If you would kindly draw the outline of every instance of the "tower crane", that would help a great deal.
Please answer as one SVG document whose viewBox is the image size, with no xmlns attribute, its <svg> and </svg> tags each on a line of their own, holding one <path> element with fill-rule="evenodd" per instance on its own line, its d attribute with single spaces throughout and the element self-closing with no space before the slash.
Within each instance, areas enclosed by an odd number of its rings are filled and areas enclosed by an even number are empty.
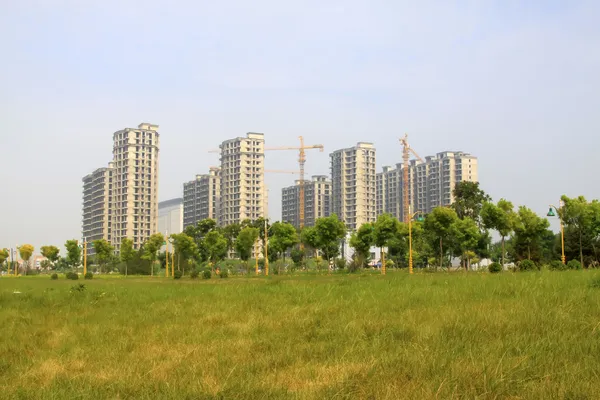
<svg viewBox="0 0 600 400">
<path fill-rule="evenodd" d="M 411 217 L 410 213 L 409 180 L 409 164 L 410 154 L 412 153 L 419 161 L 424 162 L 424 161 L 411 147 L 408 142 L 408 136 L 406 133 L 403 138 L 399 139 L 403 147 L 403 167 L 404 165 L 403 174 L 403 217 L 405 223 L 408 223 Z"/>
<path fill-rule="evenodd" d="M 320 144 L 316 145 L 305 145 L 303 136 L 299 136 L 300 142 L 300 147 L 270 147 L 265 148 L 265 151 L 282 150 L 299 150 L 299 156 L 298 160 L 299 164 L 299 219 L 300 230 L 304 227 L 305 211 L 305 171 L 306 155 L 305 150 L 318 149 L 322 152 L 324 151 L 324 146 Z"/>
</svg>

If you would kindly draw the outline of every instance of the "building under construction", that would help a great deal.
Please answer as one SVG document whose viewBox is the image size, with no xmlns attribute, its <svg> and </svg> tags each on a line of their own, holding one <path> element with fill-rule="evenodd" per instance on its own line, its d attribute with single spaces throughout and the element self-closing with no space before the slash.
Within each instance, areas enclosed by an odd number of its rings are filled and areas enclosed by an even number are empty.
<svg viewBox="0 0 600 400">
<path fill-rule="evenodd" d="M 304 226 L 314 226 L 316 219 L 331 216 L 331 182 L 327 176 L 321 175 L 317 176 L 313 176 L 311 181 L 304 181 Z M 297 228 L 301 227 L 300 215 L 301 201 L 301 183 L 298 179 L 294 186 L 287 187 L 282 189 L 282 215 L 281 220 L 289 223 Z"/>
</svg>

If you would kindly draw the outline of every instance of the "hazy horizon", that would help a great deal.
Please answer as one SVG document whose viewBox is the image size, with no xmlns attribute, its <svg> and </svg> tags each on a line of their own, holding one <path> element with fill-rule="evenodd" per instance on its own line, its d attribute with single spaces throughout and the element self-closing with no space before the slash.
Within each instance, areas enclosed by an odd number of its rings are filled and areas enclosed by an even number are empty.
<svg viewBox="0 0 600 400">
<path fill-rule="evenodd" d="M 2 227 L 0 234 L 0 248 L 28 242 L 38 247 L 81 237 L 82 177 L 112 161 L 112 133 L 145 121 L 160 125 L 159 202 L 182 196 L 182 184 L 218 165 L 218 154 L 208 153 L 224 140 L 254 132 L 263 132 L 267 146 L 296 146 L 302 134 L 307 144 L 324 144 L 325 152 L 307 152 L 307 176 L 329 173 L 329 152 L 364 141 L 373 142 L 377 150 L 377 168 L 402 162 L 399 138 L 407 132 L 412 147 L 423 157 L 446 151 L 463 151 L 479 157 L 479 184 L 496 200 L 503 197 L 545 215 L 550 203 L 556 204 L 562 194 L 600 198 L 600 189 L 589 180 L 600 163 L 594 155 L 600 144 L 598 130 L 600 46 L 599 3 L 591 1 L 472 2 L 459 5 L 435 2 L 363 1 L 306 2 L 289 4 L 275 1 L 206 3 L 202 2 L 108 1 L 92 4 L 63 1 L 23 1 L 0 5 L 0 39 L 6 59 L 0 66 L 0 144 L 3 150 L 0 160 Z M 281 188 L 294 184 L 295 175 L 267 174 L 270 218 L 280 219 Z M 297 170 L 297 152 L 273 151 L 266 154 L 266 169 Z"/>
</svg>

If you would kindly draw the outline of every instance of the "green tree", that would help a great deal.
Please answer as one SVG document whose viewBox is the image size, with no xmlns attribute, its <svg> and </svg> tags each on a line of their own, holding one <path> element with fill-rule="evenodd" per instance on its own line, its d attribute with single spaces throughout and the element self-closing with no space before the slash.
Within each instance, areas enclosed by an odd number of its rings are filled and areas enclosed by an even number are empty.
<svg viewBox="0 0 600 400">
<path fill-rule="evenodd" d="M 184 233 L 174 234 L 170 236 L 173 240 L 173 244 L 175 255 L 177 258 L 178 270 L 182 269 L 181 268 L 181 261 L 182 257 L 185 261 L 188 261 L 198 254 L 198 248 L 193 238 Z M 226 242 L 225 245 L 226 248 Z"/>
<path fill-rule="evenodd" d="M 424 223 L 424 227 L 431 243 L 431 247 L 434 248 L 438 245 L 440 258 L 439 263 L 441 269 L 444 265 L 444 261 L 447 251 L 444 247 L 444 243 L 448 242 L 448 247 L 452 246 L 451 240 L 455 233 L 454 227 L 458 219 L 457 213 L 452 208 L 442 207 L 436 207 L 431 213 L 427 215 Z"/>
<path fill-rule="evenodd" d="M 241 229 L 235 241 L 235 248 L 240 257 L 246 264 L 246 268 L 248 268 L 248 261 L 251 256 L 253 247 L 254 247 L 259 235 L 258 229 L 250 226 L 247 226 Z"/>
<path fill-rule="evenodd" d="M 236 223 L 232 224 L 228 225 L 223 229 L 223 235 L 227 241 L 227 246 L 228 252 L 236 249 L 235 243 L 242 228 L 240 224 Z"/>
<path fill-rule="evenodd" d="M 78 241 L 73 239 L 74 240 L 67 240 L 65 244 L 66 252 L 67 252 L 66 256 L 66 260 L 69 267 L 73 269 L 77 268 L 81 263 L 82 250 L 79 246 Z"/>
<path fill-rule="evenodd" d="M 355 250 L 355 254 L 354 261 L 360 264 L 363 268 L 368 261 L 370 256 L 370 250 L 375 241 L 374 236 L 375 228 L 373 223 L 367 223 L 360 226 L 359 229 L 352 234 L 349 243 L 351 247 Z"/>
<path fill-rule="evenodd" d="M 600 205 L 596 199 L 590 203 L 586 200 L 584 196 L 580 196 L 576 198 L 570 198 L 566 196 L 562 196 L 563 207 L 559 211 L 559 216 L 566 228 L 565 233 L 571 233 L 576 236 L 578 243 L 579 256 L 581 265 L 585 266 L 584 257 L 584 246 L 592 247 L 593 239 L 597 236 L 598 222 L 600 222 Z"/>
<path fill-rule="evenodd" d="M 127 278 L 128 272 L 128 268 L 131 261 L 133 260 L 135 252 L 133 248 L 133 240 L 125 237 L 122 240 L 120 248 L 120 257 L 121 261 L 125 264 L 125 275 Z"/>
<path fill-rule="evenodd" d="M 484 192 L 480 187 L 478 182 L 464 181 L 457 183 L 453 191 L 454 199 L 452 206 L 456 213 L 459 219 L 470 218 L 477 222 L 476 223 L 480 224 L 480 214 L 484 204 L 491 201 L 491 197 Z"/>
<path fill-rule="evenodd" d="M 49 260 L 52 266 L 58 261 L 59 257 L 59 253 L 60 251 L 58 247 L 54 246 L 42 246 L 40 249 L 42 256 L 43 256 Z"/>
<path fill-rule="evenodd" d="M 465 219 L 458 219 L 454 224 L 452 228 L 452 234 L 455 238 L 454 242 L 456 247 L 457 252 L 460 256 L 463 263 L 463 267 L 468 271 L 470 267 L 470 262 L 476 255 L 475 250 L 479 242 L 481 235 L 482 235 L 475 221 L 468 217 L 463 218 Z"/>
<path fill-rule="evenodd" d="M 204 244 L 208 253 L 208 259 L 211 263 L 211 265 L 214 269 L 214 264 L 226 258 L 228 246 L 226 238 L 218 231 L 214 230 L 205 235 Z"/>
<path fill-rule="evenodd" d="M 340 246 L 340 242 L 345 238 L 346 232 L 346 228 L 344 223 L 338 219 L 337 215 L 333 214 L 331 216 L 317 219 L 315 226 L 316 244 L 316 249 L 322 252 L 323 256 L 327 259 L 329 265 L 332 258 L 339 256 Z"/>
<path fill-rule="evenodd" d="M 532 261 L 532 252 L 538 255 L 534 257 L 539 262 L 542 256 L 542 240 L 544 235 L 548 229 L 550 223 L 545 219 L 541 218 L 534 212 L 525 206 L 521 206 L 518 211 L 517 218 L 514 228 L 515 233 L 513 245 L 517 260 L 525 258 Z M 526 250 L 526 257 L 525 255 L 523 250 Z"/>
<path fill-rule="evenodd" d="M 273 249 L 274 252 L 278 254 L 282 254 L 284 262 L 285 260 L 285 254 L 288 250 L 299 242 L 298 235 L 296 230 L 293 225 L 286 222 L 277 222 L 272 225 L 271 229 L 270 242 L 270 249 Z"/>
<path fill-rule="evenodd" d="M 98 266 L 102 272 L 108 272 L 107 267 L 114 253 L 114 248 L 107 240 L 103 239 L 93 241 L 93 245 L 95 252 L 95 261 Z"/>
<path fill-rule="evenodd" d="M 34 247 L 29 244 L 25 244 L 17 248 L 19 252 L 21 258 L 24 262 L 24 266 L 26 273 L 29 271 L 30 267 L 29 263 L 30 259 L 34 252 Z"/>
<path fill-rule="evenodd" d="M 373 236 L 374 244 L 381 249 L 382 272 L 385 272 L 385 247 L 387 247 L 390 240 L 397 236 L 399 228 L 399 222 L 391 214 L 382 214 L 377 219 L 374 225 L 374 231 Z"/>
<path fill-rule="evenodd" d="M 302 244 L 306 247 L 312 250 L 313 254 L 318 248 L 318 241 L 317 230 L 313 227 L 304 227 L 300 235 L 300 239 Z"/>
<path fill-rule="evenodd" d="M 294 248 L 291 252 L 291 258 L 295 265 L 298 267 L 302 266 L 304 259 L 304 255 L 305 257 L 304 251 L 298 248 Z"/>
<path fill-rule="evenodd" d="M 513 203 L 504 199 L 499 200 L 497 206 L 490 202 L 485 203 L 481 211 L 481 215 L 483 223 L 486 228 L 495 230 L 500 234 L 502 251 L 501 258 L 501 266 L 504 267 L 505 263 L 505 240 L 513 231 L 518 217 L 514 211 Z"/>
<path fill-rule="evenodd" d="M 207 261 L 209 258 L 208 250 L 206 248 L 204 241 L 205 236 L 210 232 L 219 230 L 216 221 L 212 219 L 206 219 L 199 221 L 194 227 L 193 225 L 186 227 L 183 233 L 192 238 L 195 244 L 196 248 L 196 255 L 199 261 Z"/>
<path fill-rule="evenodd" d="M 143 244 L 144 254 L 143 258 L 150 262 L 150 273 L 153 277 L 154 268 L 157 257 L 157 253 L 163 245 L 165 238 L 162 233 L 155 233 L 149 237 L 147 241 Z"/>
<path fill-rule="evenodd" d="M 6 262 L 9 257 L 9 253 L 8 249 L 5 248 L 0 250 L 0 266 L 1 266 Z M 9 266 L 7 261 L 7 267 L 6 265 L 7 271 L 9 270 Z"/>
</svg>

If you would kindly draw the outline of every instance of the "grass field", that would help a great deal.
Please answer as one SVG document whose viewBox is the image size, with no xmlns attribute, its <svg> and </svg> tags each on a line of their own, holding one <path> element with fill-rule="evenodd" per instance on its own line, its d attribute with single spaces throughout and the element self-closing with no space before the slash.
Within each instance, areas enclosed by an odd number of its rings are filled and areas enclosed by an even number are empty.
<svg viewBox="0 0 600 400">
<path fill-rule="evenodd" d="M 0 398 L 20 399 L 192 399 L 213 398 L 236 399 L 403 399 L 456 398 L 477 399 L 600 399 L 600 271 L 569 271 L 565 272 L 482 274 L 448 273 L 408 275 L 400 271 L 383 276 L 369 275 L 294 276 L 175 281 L 159 278 L 97 279 L 90 281 L 51 280 L 47 277 L 0 278 Z M 87 286 L 83 292 L 70 289 L 80 284 Z"/>
</svg>

